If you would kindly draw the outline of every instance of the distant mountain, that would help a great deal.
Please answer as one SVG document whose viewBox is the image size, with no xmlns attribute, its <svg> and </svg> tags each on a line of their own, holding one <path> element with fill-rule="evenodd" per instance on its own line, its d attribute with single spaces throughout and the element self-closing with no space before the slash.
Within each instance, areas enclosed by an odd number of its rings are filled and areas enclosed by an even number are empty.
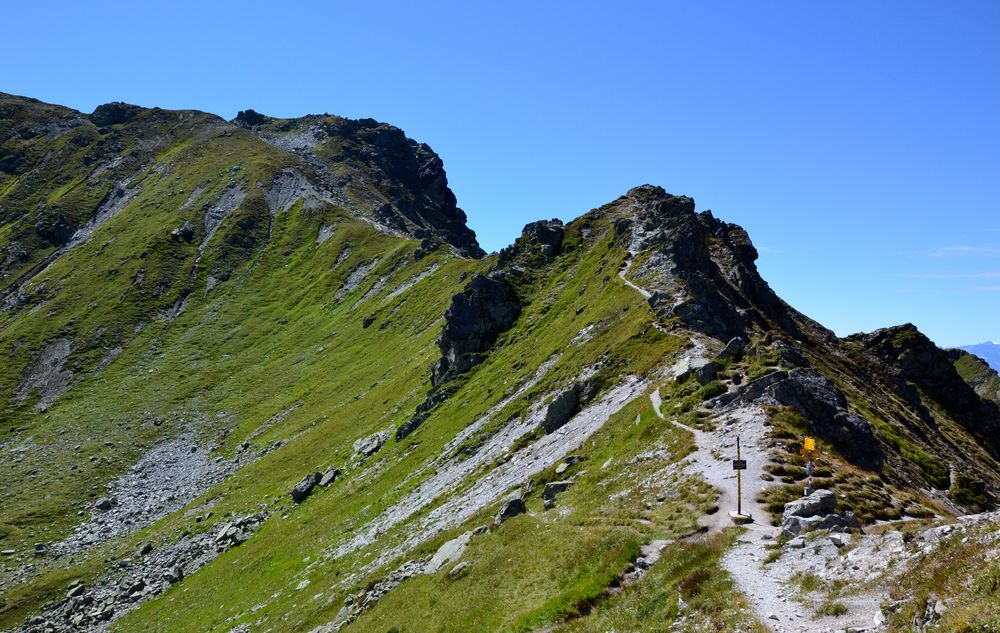
<svg viewBox="0 0 1000 633">
<path fill-rule="evenodd" d="M 1000 342 L 985 342 L 980 344 L 964 346 L 958 348 L 976 355 L 984 360 L 995 370 L 1000 371 Z"/>
</svg>

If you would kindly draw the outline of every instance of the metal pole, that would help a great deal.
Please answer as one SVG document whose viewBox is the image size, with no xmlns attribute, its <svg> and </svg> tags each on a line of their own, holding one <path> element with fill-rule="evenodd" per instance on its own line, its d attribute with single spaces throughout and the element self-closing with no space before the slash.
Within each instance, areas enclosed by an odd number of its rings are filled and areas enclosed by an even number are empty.
<svg viewBox="0 0 1000 633">
<path fill-rule="evenodd" d="M 738 493 L 737 500 L 738 498 L 737 513 L 738 515 L 742 515 L 741 506 L 741 470 L 737 470 L 737 483 Z M 737 435 L 737 443 L 736 441 L 737 453 L 736 457 L 739 461 L 741 458 L 740 441 L 740 437 Z"/>
</svg>

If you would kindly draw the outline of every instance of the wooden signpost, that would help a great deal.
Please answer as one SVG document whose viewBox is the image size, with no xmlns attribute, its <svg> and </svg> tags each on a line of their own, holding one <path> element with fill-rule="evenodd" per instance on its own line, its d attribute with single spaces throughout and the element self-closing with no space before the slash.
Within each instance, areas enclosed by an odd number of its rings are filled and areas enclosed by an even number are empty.
<svg viewBox="0 0 1000 633">
<path fill-rule="evenodd" d="M 737 435 L 736 446 L 736 458 L 733 462 L 733 469 L 736 470 L 737 480 L 737 515 L 742 516 L 741 501 L 741 471 L 747 468 L 746 460 L 741 459 L 740 437 Z"/>
</svg>

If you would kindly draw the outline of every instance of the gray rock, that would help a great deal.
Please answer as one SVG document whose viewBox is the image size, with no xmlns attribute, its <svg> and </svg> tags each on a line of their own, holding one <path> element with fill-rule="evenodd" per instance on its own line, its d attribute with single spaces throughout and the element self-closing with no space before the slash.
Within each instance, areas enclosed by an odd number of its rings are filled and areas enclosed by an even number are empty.
<svg viewBox="0 0 1000 633">
<path fill-rule="evenodd" d="M 462 574 L 469 568 L 470 564 L 468 561 L 462 561 L 456 565 L 448 572 L 448 576 L 453 578 L 458 576 Z"/>
<path fill-rule="evenodd" d="M 225 540 L 229 539 L 235 534 L 238 529 L 231 522 L 223 525 L 217 534 L 215 538 L 215 542 L 218 543 L 224 542 Z"/>
<path fill-rule="evenodd" d="M 355 441 L 352 448 L 354 452 L 365 457 L 369 457 L 377 452 L 382 448 L 389 437 L 389 431 L 382 431 L 361 439 Z"/>
<path fill-rule="evenodd" d="M 325 487 L 333 483 L 341 474 L 341 470 L 336 468 L 330 467 L 323 474 L 318 482 L 318 486 Z"/>
<path fill-rule="evenodd" d="M 684 382 L 691 376 L 692 372 L 691 362 L 689 358 L 685 357 L 677 361 L 673 366 L 671 370 L 673 377 L 676 382 Z"/>
<path fill-rule="evenodd" d="M 174 584 L 183 580 L 184 576 L 183 568 L 179 565 L 174 565 L 163 572 L 163 577 L 169 584 Z"/>
<path fill-rule="evenodd" d="M 806 497 L 795 500 L 786 504 L 782 519 L 792 516 L 809 517 L 820 515 L 827 515 L 834 512 L 836 504 L 836 498 L 833 492 L 828 490 L 818 490 Z"/>
<path fill-rule="evenodd" d="M 153 545 L 147 542 L 142 545 L 138 551 L 138 556 L 145 556 L 153 551 Z"/>
<path fill-rule="evenodd" d="M 437 572 L 447 564 L 456 561 L 461 557 L 473 534 L 469 531 L 443 544 L 429 561 L 424 568 L 424 574 L 432 574 Z"/>
<path fill-rule="evenodd" d="M 720 364 L 714 361 L 709 361 L 695 369 L 695 377 L 698 382 L 703 385 L 714 380 L 718 372 L 721 368 Z"/>
<path fill-rule="evenodd" d="M 843 547 L 847 545 L 851 542 L 851 535 L 848 533 L 831 533 L 829 536 L 830 541 L 838 548 Z"/>
<path fill-rule="evenodd" d="M 794 538 L 787 543 L 788 547 L 794 549 L 803 549 L 805 546 L 805 537 L 799 536 Z"/>
<path fill-rule="evenodd" d="M 788 535 L 792 536 L 818 529 L 820 524 L 824 519 L 821 517 L 807 517 L 791 516 L 783 519 L 781 527 L 783 532 Z"/>
<path fill-rule="evenodd" d="M 116 501 L 114 498 L 102 497 L 96 502 L 95 506 L 98 510 L 105 511 L 111 510 L 114 505 L 116 505 Z"/>
<path fill-rule="evenodd" d="M 551 433 L 566 424 L 579 410 L 579 401 L 576 389 L 570 388 L 558 394 L 548 406 L 543 420 L 541 426 L 546 433 Z"/>
<path fill-rule="evenodd" d="M 494 521 L 495 525 L 500 525 L 507 520 L 525 512 L 526 512 L 526 506 L 523 500 L 519 495 L 508 500 L 503 504 Z"/>
<path fill-rule="evenodd" d="M 589 380 L 575 383 L 569 388 L 559 393 L 548 406 L 541 426 L 546 433 L 551 433 L 563 426 L 596 396 L 599 386 L 595 381 Z"/>
<path fill-rule="evenodd" d="M 543 499 L 554 499 L 558 493 L 565 491 L 574 482 L 571 480 L 550 482 L 546 484 L 542 494 Z"/>
<path fill-rule="evenodd" d="M 79 584 L 69 589 L 66 595 L 67 599 L 80 596 L 84 593 L 85 589 L 84 585 Z"/>
<path fill-rule="evenodd" d="M 563 462 L 556 467 L 555 472 L 558 475 L 565 473 L 569 467 L 569 463 Z"/>
<path fill-rule="evenodd" d="M 724 349 L 720 353 L 718 357 L 722 359 L 737 358 L 741 357 L 746 347 L 746 341 L 740 337 L 735 337 L 729 341 Z"/>
<path fill-rule="evenodd" d="M 320 473 L 316 472 L 305 476 L 299 483 L 294 486 L 291 495 L 295 503 L 301 503 L 307 498 L 314 488 L 320 481 L 322 477 Z"/>
</svg>

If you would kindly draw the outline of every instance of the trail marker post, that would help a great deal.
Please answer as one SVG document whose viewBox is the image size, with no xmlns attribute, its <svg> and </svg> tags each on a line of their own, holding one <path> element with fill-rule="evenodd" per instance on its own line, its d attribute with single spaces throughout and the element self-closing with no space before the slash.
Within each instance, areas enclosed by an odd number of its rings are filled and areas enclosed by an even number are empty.
<svg viewBox="0 0 1000 633">
<path fill-rule="evenodd" d="M 737 435 L 736 446 L 736 459 L 733 460 L 733 468 L 736 472 L 737 482 L 737 510 L 735 514 L 730 511 L 730 515 L 734 522 L 738 524 L 752 522 L 753 518 L 747 515 L 743 515 L 741 503 L 742 499 L 741 472 L 747 468 L 746 460 L 742 459 L 741 454 L 740 437 Z"/>
</svg>

